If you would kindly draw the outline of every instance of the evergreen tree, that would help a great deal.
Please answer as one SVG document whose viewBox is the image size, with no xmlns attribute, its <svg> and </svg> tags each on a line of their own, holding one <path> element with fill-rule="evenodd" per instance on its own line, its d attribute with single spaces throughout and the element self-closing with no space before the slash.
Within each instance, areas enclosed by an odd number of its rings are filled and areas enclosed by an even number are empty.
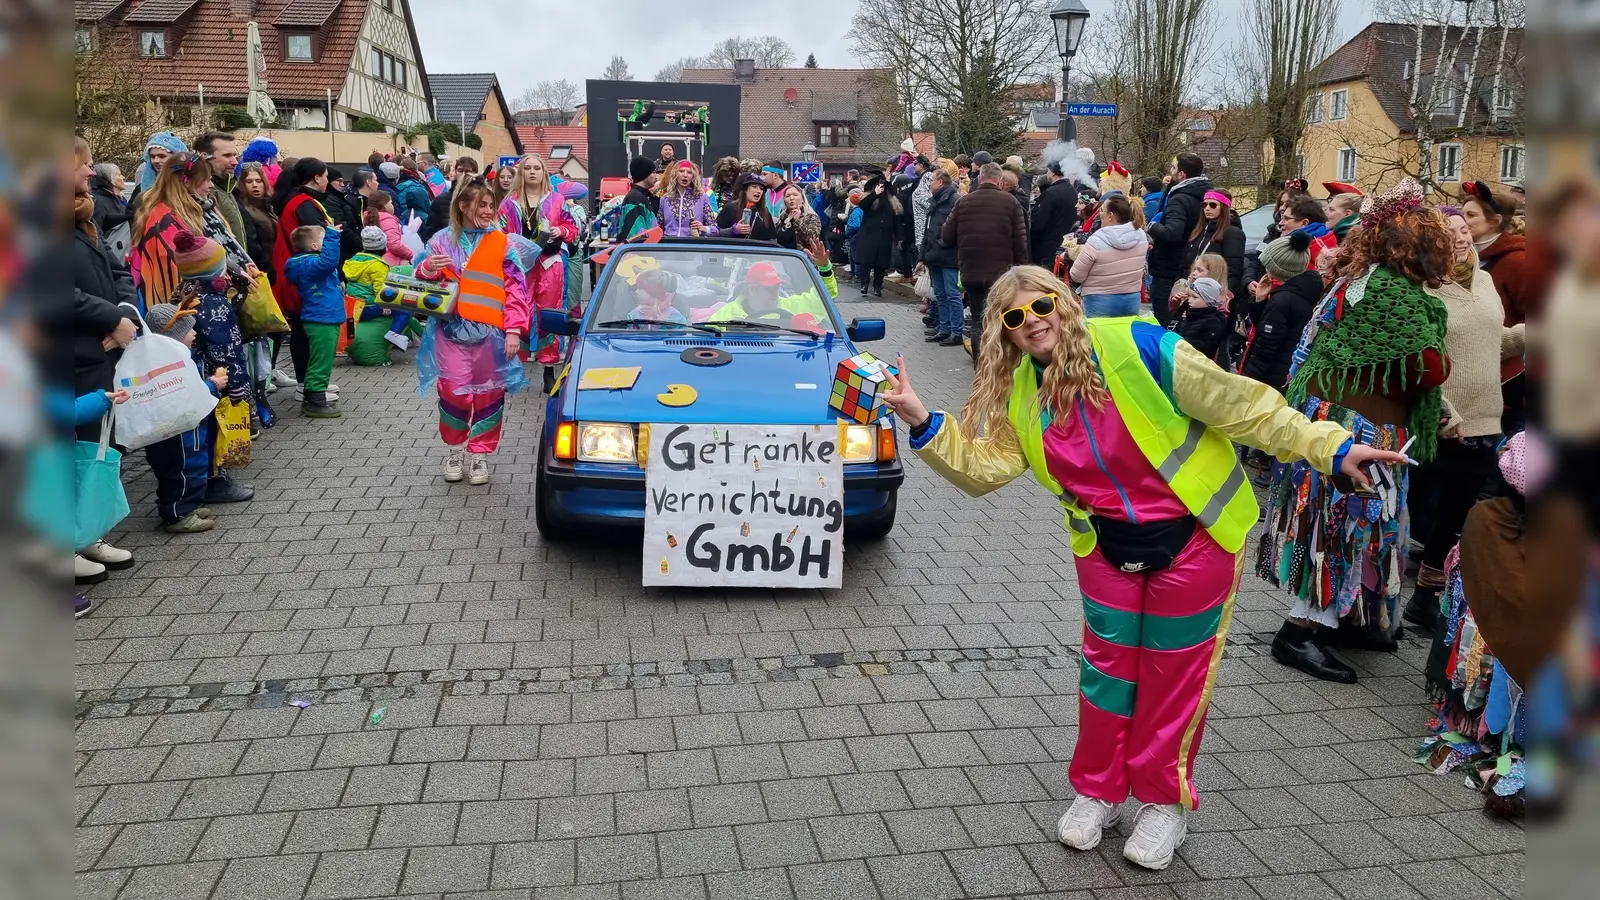
<svg viewBox="0 0 1600 900">
<path fill-rule="evenodd" d="M 813 53 L 808 55 L 804 64 L 804 67 L 810 69 L 815 69 L 819 68 L 815 55 Z"/>
</svg>

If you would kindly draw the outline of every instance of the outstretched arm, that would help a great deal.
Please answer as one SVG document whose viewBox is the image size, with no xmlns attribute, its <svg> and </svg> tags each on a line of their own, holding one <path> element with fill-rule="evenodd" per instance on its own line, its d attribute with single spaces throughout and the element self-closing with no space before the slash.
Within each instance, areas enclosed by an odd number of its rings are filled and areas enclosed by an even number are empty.
<svg viewBox="0 0 1600 900">
<path fill-rule="evenodd" d="M 884 397 L 891 410 L 912 428 L 911 447 L 934 471 L 970 496 L 980 496 L 1004 486 L 1026 472 L 1029 466 L 1014 436 L 1009 433 L 972 439 L 965 436 L 953 415 L 928 410 L 915 393 L 903 358 L 897 357 L 898 376 L 889 374 L 889 388 Z"/>
</svg>

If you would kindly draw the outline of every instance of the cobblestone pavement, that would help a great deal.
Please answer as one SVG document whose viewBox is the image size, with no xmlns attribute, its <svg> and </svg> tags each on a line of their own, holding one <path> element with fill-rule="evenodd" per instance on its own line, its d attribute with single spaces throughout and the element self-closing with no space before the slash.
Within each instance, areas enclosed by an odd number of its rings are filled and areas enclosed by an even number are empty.
<svg viewBox="0 0 1600 900">
<path fill-rule="evenodd" d="M 1057 845 L 1053 825 L 1071 795 L 1063 767 L 1075 744 L 1081 608 L 1058 510 L 1031 482 L 972 501 L 911 461 L 895 530 L 886 541 L 849 547 L 843 590 L 824 592 L 642 590 L 636 541 L 551 547 L 537 537 L 532 512 L 537 397 L 514 398 L 489 487 L 443 484 L 433 402 L 416 397 L 410 363 L 387 369 L 337 368 L 347 417 L 333 421 L 304 420 L 289 402 L 241 478 L 257 487 L 255 502 L 221 509 L 218 530 L 187 538 L 153 531 L 151 480 L 138 453 L 130 457 L 132 516 L 114 541 L 137 552 L 137 566 L 92 589 L 100 609 L 77 625 L 77 897 L 146 900 L 409 897 L 544 900 L 916 898 L 1470 898 L 1521 894 L 1523 832 L 1482 818 L 1479 798 L 1456 778 L 1427 776 L 1409 757 L 1427 722 L 1422 644 L 1408 641 L 1399 655 L 1354 654 L 1363 680 L 1353 687 L 1309 681 L 1265 656 L 1283 601 L 1247 576 L 1197 772 L 1202 802 L 1179 860 L 1160 874 L 1127 865 L 1118 832 L 1091 853 Z M 860 302 L 847 292 L 846 315 L 883 314 L 929 402 L 952 407 L 964 398 L 971 371 L 959 350 L 926 347 L 910 306 Z"/>
</svg>

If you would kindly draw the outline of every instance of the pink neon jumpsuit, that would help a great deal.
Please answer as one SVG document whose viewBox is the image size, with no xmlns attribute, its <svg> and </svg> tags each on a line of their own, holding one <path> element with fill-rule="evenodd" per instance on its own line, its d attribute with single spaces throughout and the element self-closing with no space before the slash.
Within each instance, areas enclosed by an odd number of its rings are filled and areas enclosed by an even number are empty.
<svg viewBox="0 0 1600 900">
<path fill-rule="evenodd" d="M 1120 804 L 1131 794 L 1142 803 L 1198 805 L 1192 771 L 1240 577 L 1242 554 L 1228 553 L 1199 525 L 1171 567 L 1151 574 L 1128 574 L 1108 563 L 1098 550 L 1076 560 L 1085 611 L 1083 688 L 1080 692 L 1080 733 L 1067 776 L 1078 794 Z M 1127 521 L 1150 522 L 1182 518 L 1190 513 L 1132 439 L 1110 397 L 1100 411 L 1079 399 L 1071 416 L 1055 421 L 1044 431 L 1044 450 L 1049 474 L 1096 516 Z"/>
</svg>

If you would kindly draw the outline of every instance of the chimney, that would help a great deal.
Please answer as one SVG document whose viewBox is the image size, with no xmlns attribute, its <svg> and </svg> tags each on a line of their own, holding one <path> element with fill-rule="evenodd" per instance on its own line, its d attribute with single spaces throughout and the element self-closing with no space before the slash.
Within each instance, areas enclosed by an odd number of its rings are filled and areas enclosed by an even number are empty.
<svg viewBox="0 0 1600 900">
<path fill-rule="evenodd" d="M 229 0 L 230 18 L 234 19 L 247 20 L 254 18 L 257 10 L 258 0 Z"/>
<path fill-rule="evenodd" d="M 734 76 L 734 81 L 738 83 L 750 83 L 754 81 L 756 70 L 755 61 L 751 59 L 736 59 L 733 66 Z"/>
</svg>

